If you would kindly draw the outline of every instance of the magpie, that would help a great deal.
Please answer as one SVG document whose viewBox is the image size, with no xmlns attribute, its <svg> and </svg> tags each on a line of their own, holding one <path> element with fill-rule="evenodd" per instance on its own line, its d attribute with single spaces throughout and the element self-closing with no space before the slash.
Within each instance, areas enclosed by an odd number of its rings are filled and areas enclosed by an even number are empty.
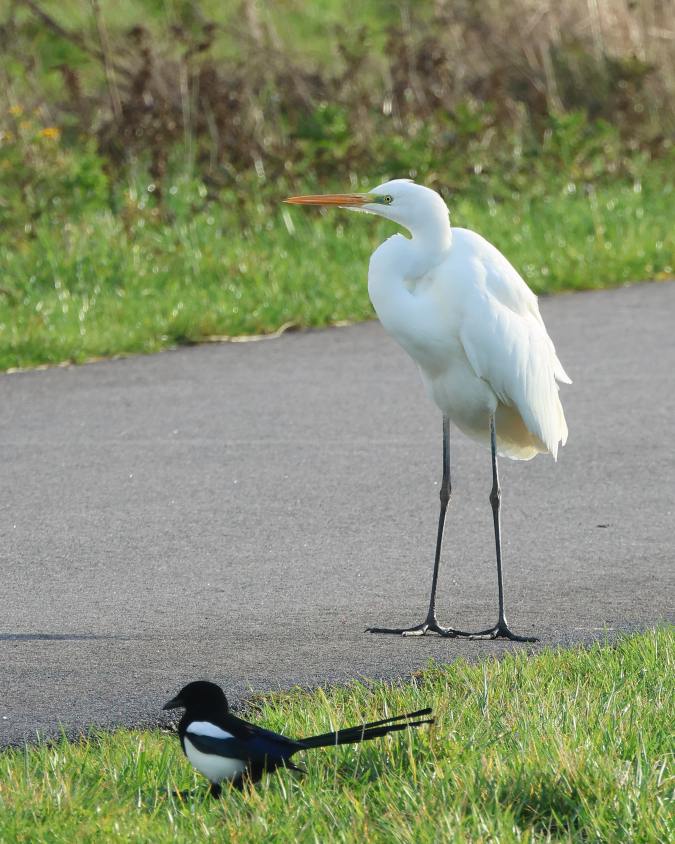
<svg viewBox="0 0 675 844">
<path fill-rule="evenodd" d="M 312 748 L 354 743 L 373 739 L 391 732 L 433 723 L 435 719 L 413 720 L 432 713 L 430 708 L 301 739 L 291 739 L 243 720 L 230 713 L 226 697 L 220 687 L 208 681 L 194 681 L 183 687 L 178 694 L 164 705 L 163 710 L 185 708 L 177 728 L 182 748 L 189 762 L 210 781 L 211 794 L 215 797 L 220 796 L 222 782 L 231 782 L 236 788 L 242 788 L 245 781 L 255 783 L 265 774 L 281 766 L 294 770 L 303 771 L 290 762 L 290 757 L 299 751 Z"/>
</svg>

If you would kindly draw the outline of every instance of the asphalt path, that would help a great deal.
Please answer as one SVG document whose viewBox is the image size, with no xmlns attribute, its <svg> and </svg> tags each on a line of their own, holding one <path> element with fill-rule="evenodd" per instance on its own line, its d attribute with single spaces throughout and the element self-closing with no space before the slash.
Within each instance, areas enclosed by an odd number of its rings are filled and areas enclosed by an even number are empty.
<svg viewBox="0 0 675 844">
<path fill-rule="evenodd" d="M 366 626 L 421 622 L 428 598 L 437 515 L 442 423 L 407 357 L 374 322 L 346 328 L 296 333 L 268 341 L 200 346 L 156 355 L 0 376 L 0 559 L 0 744 L 99 725 L 158 723 L 162 703 L 187 680 L 205 677 L 220 682 L 236 701 L 255 691 L 367 678 L 403 676 L 434 659 L 479 658 L 524 645 L 366 635 Z M 673 619 L 675 352 L 675 282 L 542 299 L 542 312 L 573 385 L 562 390 L 571 437 L 557 464 L 548 456 L 526 463 L 502 462 L 507 615 L 514 630 L 542 637 L 540 647 L 601 639 Z M 437 605 L 442 622 L 472 628 L 488 626 L 497 619 L 490 491 L 490 453 L 452 430 L 453 495 Z"/>
</svg>

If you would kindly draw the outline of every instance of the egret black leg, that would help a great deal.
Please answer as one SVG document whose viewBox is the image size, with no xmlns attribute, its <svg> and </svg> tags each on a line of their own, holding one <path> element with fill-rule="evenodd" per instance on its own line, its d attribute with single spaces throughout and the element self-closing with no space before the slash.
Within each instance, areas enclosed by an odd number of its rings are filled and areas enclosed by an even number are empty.
<svg viewBox="0 0 675 844">
<path fill-rule="evenodd" d="M 491 628 L 470 635 L 471 639 L 488 639 L 505 638 L 513 641 L 526 642 L 539 641 L 534 637 L 528 637 L 516 635 L 510 631 L 505 617 L 501 544 L 500 516 L 501 494 L 498 472 L 495 417 L 493 415 L 490 420 L 491 447 L 492 459 L 493 483 L 490 498 L 493 514 L 496 551 L 499 609 L 499 615 L 497 624 Z"/>
<path fill-rule="evenodd" d="M 210 793 L 211 797 L 216 798 L 220 798 L 222 793 L 222 788 L 220 784 L 211 782 L 210 785 Z"/>
<path fill-rule="evenodd" d="M 447 509 L 451 493 L 449 438 L 449 416 L 443 415 L 443 473 L 440 492 L 440 510 L 429 608 L 425 622 L 410 628 L 368 628 L 366 632 L 381 634 L 394 634 L 406 636 L 420 636 L 432 633 L 447 637 L 468 636 L 465 632 L 440 626 L 436 616 L 435 602 L 445 520 Z"/>
</svg>

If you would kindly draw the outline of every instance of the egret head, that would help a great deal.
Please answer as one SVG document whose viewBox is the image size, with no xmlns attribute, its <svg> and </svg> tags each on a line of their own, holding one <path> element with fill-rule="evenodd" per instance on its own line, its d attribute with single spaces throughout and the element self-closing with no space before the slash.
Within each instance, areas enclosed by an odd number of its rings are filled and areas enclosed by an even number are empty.
<svg viewBox="0 0 675 844">
<path fill-rule="evenodd" d="M 428 229 L 449 228 L 449 214 L 447 206 L 441 196 L 431 189 L 406 179 L 396 179 L 384 183 L 363 194 L 334 194 L 290 197 L 284 201 L 291 204 L 334 206 L 377 215 L 391 220 L 406 228 L 414 234 L 421 230 Z"/>
</svg>

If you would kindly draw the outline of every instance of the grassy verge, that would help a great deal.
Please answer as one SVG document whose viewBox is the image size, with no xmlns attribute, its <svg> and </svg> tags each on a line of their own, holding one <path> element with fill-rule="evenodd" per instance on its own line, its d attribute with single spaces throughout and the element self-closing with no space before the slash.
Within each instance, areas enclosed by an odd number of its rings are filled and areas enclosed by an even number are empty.
<svg viewBox="0 0 675 844">
<path fill-rule="evenodd" d="M 368 255 L 377 244 L 396 229 L 387 223 L 337 210 L 326 214 L 288 208 L 269 198 L 258 208 L 251 202 L 244 216 L 234 200 L 208 204 L 193 212 L 191 183 L 178 181 L 164 221 L 137 195 L 116 213 L 99 210 L 64 223 L 36 222 L 29 237 L 0 241 L 0 264 L 3 268 L 0 295 L 0 365 L 2 369 L 124 353 L 147 352 L 212 336 L 272 332 L 288 321 L 301 326 L 322 326 L 341 320 L 360 320 L 372 316 L 366 285 Z M 505 253 L 537 292 L 592 288 L 672 275 L 675 264 L 675 201 L 663 169 L 652 164 L 640 182 L 608 184 L 589 191 L 575 185 L 546 189 L 540 184 L 536 193 L 496 201 L 486 197 L 449 197 L 454 224 L 481 231 Z"/>
<path fill-rule="evenodd" d="M 0 11 L 0 181 L 0 369 L 155 350 L 216 335 L 270 332 L 289 322 L 309 327 L 372 316 L 365 285 L 367 255 L 393 227 L 339 213 L 324 216 L 281 208 L 279 200 L 288 193 L 349 189 L 406 175 L 447 192 L 456 225 L 473 227 L 498 245 L 539 293 L 672 276 L 675 263 L 672 28 L 664 0 L 567 0 L 561 3 L 442 0 L 432 3 L 330 0 L 265 3 L 242 0 L 79 2 L 75 0 L 25 0 Z"/>
<path fill-rule="evenodd" d="M 283 771 L 268 778 L 253 792 L 226 794 L 222 801 L 212 801 L 181 755 L 177 739 L 164 733 L 124 731 L 95 735 L 82 742 L 8 750 L 0 756 L 0 840 L 16 842 L 171 841 L 226 841 L 471 842 L 552 841 L 654 842 L 672 841 L 672 816 L 669 812 L 674 776 L 672 734 L 674 716 L 673 629 L 664 629 L 626 638 L 615 646 L 545 652 L 531 659 L 521 654 L 476 665 L 432 666 L 406 685 L 371 684 L 306 693 L 297 691 L 261 699 L 249 715 L 267 726 L 297 735 L 322 732 L 331 724 L 359 723 L 387 710 L 409 710 L 431 703 L 438 717 L 434 728 L 357 747 L 307 753 L 302 761 L 308 773 L 301 777 Z M 175 797 L 173 789 L 193 791 L 190 798 Z"/>
</svg>

